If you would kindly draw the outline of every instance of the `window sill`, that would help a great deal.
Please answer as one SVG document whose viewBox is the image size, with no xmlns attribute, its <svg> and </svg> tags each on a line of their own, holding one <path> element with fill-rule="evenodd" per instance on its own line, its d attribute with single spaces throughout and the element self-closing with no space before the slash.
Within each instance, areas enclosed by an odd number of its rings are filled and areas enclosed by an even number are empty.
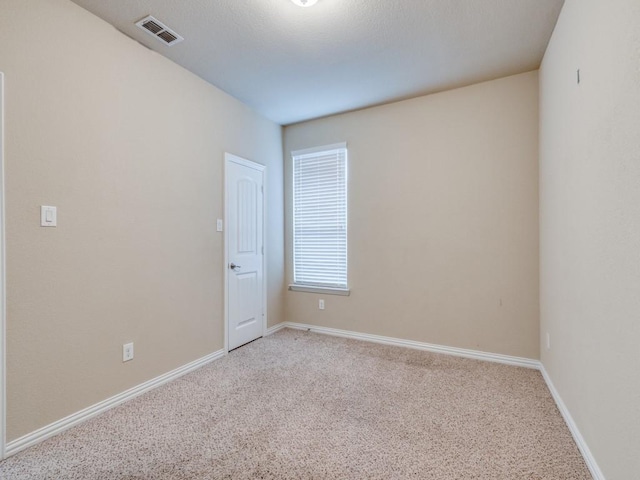
<svg viewBox="0 0 640 480">
<path fill-rule="evenodd" d="M 300 285 L 290 284 L 288 290 L 293 291 L 311 293 L 317 293 L 330 295 L 349 296 L 350 294 L 350 289 L 337 288 L 331 287 L 310 286 L 304 285 Z"/>
</svg>

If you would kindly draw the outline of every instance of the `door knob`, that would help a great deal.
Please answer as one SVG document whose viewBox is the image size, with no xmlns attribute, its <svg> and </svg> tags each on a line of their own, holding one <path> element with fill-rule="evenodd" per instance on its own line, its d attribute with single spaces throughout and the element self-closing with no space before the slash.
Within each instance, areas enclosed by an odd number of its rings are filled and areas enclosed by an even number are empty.
<svg viewBox="0 0 640 480">
<path fill-rule="evenodd" d="M 239 269 L 242 267 L 240 265 L 236 265 L 236 264 L 232 262 L 229 266 L 232 270 Z"/>
</svg>

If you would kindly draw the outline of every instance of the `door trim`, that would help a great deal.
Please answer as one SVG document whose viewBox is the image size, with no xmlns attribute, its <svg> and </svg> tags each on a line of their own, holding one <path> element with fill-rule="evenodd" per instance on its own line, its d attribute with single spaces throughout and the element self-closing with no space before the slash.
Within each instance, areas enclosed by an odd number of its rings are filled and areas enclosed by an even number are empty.
<svg viewBox="0 0 640 480">
<path fill-rule="evenodd" d="M 5 265 L 5 223 L 4 178 L 4 74 L 0 71 L 0 460 L 6 458 L 6 345 L 6 288 Z"/>
<path fill-rule="evenodd" d="M 229 242 L 227 225 L 227 221 L 229 217 L 229 211 L 228 164 L 233 163 L 257 170 L 262 173 L 262 188 L 263 202 L 262 215 L 263 219 L 262 226 L 262 244 L 263 248 L 262 263 L 263 281 L 262 290 L 262 303 L 263 307 L 262 322 L 262 337 L 266 336 L 268 322 L 267 293 L 267 256 L 266 219 L 267 205 L 266 166 L 243 158 L 227 152 L 225 152 L 224 175 L 224 260 L 223 268 L 224 276 L 224 351 L 229 353 L 229 310 L 228 306 L 229 252 Z"/>
</svg>

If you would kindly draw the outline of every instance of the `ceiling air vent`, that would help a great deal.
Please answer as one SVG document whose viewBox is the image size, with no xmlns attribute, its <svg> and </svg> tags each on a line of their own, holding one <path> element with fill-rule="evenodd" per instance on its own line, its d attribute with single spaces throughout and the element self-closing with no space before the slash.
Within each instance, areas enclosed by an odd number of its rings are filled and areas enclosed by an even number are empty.
<svg viewBox="0 0 640 480">
<path fill-rule="evenodd" d="M 137 26 L 149 34 L 155 37 L 164 43 L 165 45 L 172 46 L 184 40 L 182 36 L 179 35 L 161 22 L 150 15 L 135 23 Z"/>
</svg>

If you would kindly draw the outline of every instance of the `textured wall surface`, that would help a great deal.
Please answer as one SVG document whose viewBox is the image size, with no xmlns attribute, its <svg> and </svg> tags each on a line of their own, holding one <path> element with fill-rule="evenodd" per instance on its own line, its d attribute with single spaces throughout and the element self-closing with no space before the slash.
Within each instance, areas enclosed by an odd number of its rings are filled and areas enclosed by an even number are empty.
<svg viewBox="0 0 640 480">
<path fill-rule="evenodd" d="M 347 140 L 349 153 L 349 297 L 325 296 L 326 310 L 318 310 L 318 294 L 286 292 L 286 317 L 290 321 L 524 357 L 539 358 L 538 245 L 538 80 L 536 71 L 465 88 L 285 127 L 286 185 L 290 185 L 290 151 Z M 287 224 L 288 261 L 291 257 L 291 224 Z M 287 212 L 293 208 L 287 191 Z M 290 282 L 292 266 L 287 269 Z"/>
<path fill-rule="evenodd" d="M 282 322 L 283 206 L 281 128 L 187 71 L 143 47 L 73 3 L 63 0 L 0 0 L 0 66 L 6 77 L 6 173 L 8 296 L 7 349 L 7 403 L 8 441 L 223 347 L 223 235 L 216 232 L 216 218 L 223 218 L 223 157 L 225 150 L 267 165 L 270 322 Z M 58 228 L 39 228 L 39 205 L 58 206 Z M 135 341 L 135 360 L 122 364 L 122 343 Z"/>
<path fill-rule="evenodd" d="M 540 136 L 541 323 L 542 361 L 607 479 L 612 480 L 637 478 L 640 471 L 640 309 L 640 28 L 640 3 L 636 0 L 617 0 L 606 2 L 595 0 L 567 0 L 543 62 L 540 73 Z M 551 349 L 546 348 L 547 332 L 551 340 Z M 578 85 L 576 72 L 579 68 L 581 80 Z"/>
</svg>

